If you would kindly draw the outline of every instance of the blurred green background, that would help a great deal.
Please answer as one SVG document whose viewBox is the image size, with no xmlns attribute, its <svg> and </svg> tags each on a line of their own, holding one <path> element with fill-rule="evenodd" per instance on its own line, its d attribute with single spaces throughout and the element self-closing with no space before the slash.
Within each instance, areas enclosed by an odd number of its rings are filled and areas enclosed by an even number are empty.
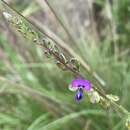
<svg viewBox="0 0 130 130">
<path fill-rule="evenodd" d="M 49 59 L 45 57 L 42 49 L 34 45 L 25 39 L 3 19 L 1 12 L 0 13 L 0 130 L 126 130 L 123 119 L 111 109 L 106 110 L 97 105 L 90 104 L 87 97 L 85 94 L 83 100 L 79 103 L 75 102 L 74 97 L 74 93 L 68 90 L 68 86 L 74 77 L 70 72 L 65 72 L 59 69 L 53 62 L 53 58 Z M 130 36 L 130 0 L 52 0 L 48 0 L 58 16 L 72 35 L 74 42 L 70 40 L 64 30 L 48 7 L 44 0 L 6 0 L 11 7 L 15 8 L 18 12 L 22 14 L 41 29 L 41 31 L 55 34 L 56 37 L 65 41 L 70 48 L 78 55 L 82 57 L 84 61 L 90 64 L 91 68 L 96 71 L 105 82 L 107 87 L 102 88 L 108 93 L 118 95 L 120 99 L 119 104 L 123 105 L 128 110 L 130 110 L 130 93 Z M 81 72 L 91 79 L 91 75 L 81 68 Z"/>
</svg>

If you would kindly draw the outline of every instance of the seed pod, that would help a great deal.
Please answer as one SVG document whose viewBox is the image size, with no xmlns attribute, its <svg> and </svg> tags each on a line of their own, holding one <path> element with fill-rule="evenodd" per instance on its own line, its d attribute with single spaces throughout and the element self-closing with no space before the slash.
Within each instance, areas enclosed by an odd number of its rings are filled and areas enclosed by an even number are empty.
<svg viewBox="0 0 130 130">
<path fill-rule="evenodd" d="M 69 62 L 70 65 L 74 70 L 79 71 L 80 67 L 80 62 L 75 58 L 71 58 Z"/>
<path fill-rule="evenodd" d="M 59 55 L 59 49 L 55 44 L 53 47 L 53 52 L 57 55 Z"/>
<path fill-rule="evenodd" d="M 12 20 L 13 16 L 9 13 L 7 12 L 3 12 L 3 14 L 4 18 L 8 20 L 8 21 Z"/>
<path fill-rule="evenodd" d="M 66 69 L 67 71 L 67 69 L 64 64 L 63 65 L 60 61 L 56 61 L 56 65 L 61 69 L 65 71 Z"/>
<path fill-rule="evenodd" d="M 59 54 L 60 61 L 61 59 L 63 63 L 64 62 L 66 65 L 67 61 L 67 60 L 64 54 L 62 53 Z"/>
<path fill-rule="evenodd" d="M 54 46 L 53 42 L 52 42 L 48 39 L 46 39 L 45 42 L 46 47 L 49 49 L 53 50 Z"/>
<path fill-rule="evenodd" d="M 37 42 L 37 39 L 35 38 L 34 37 L 33 42 Z"/>
<path fill-rule="evenodd" d="M 44 53 L 47 58 L 50 58 L 51 56 L 51 54 L 49 50 L 45 50 Z"/>
<path fill-rule="evenodd" d="M 43 39 L 42 42 L 47 49 L 50 43 L 47 39 Z"/>
</svg>

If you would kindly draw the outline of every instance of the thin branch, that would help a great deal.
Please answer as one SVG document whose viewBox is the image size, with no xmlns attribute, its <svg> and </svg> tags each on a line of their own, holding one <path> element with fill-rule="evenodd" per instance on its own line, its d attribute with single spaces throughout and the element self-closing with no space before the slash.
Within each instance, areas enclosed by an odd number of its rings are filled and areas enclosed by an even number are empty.
<svg viewBox="0 0 130 130">
<path fill-rule="evenodd" d="M 44 0 L 45 2 L 48 6 L 55 17 L 56 19 L 60 24 L 68 36 L 69 40 L 70 40 L 74 43 L 76 43 L 76 41 L 75 40 L 66 26 L 59 17 L 55 11 L 52 6 L 48 1 L 49 0 Z"/>
</svg>

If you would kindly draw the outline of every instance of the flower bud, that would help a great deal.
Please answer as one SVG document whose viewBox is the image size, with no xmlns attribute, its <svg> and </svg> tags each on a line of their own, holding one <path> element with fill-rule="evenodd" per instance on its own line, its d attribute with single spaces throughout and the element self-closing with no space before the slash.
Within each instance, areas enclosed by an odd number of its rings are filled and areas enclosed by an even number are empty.
<svg viewBox="0 0 130 130">
<path fill-rule="evenodd" d="M 12 17 L 12 15 L 7 12 L 3 12 L 3 15 L 5 19 L 10 20 Z"/>
<path fill-rule="evenodd" d="M 128 129 L 130 129 L 130 115 L 126 120 L 125 124 Z"/>
<path fill-rule="evenodd" d="M 93 90 L 88 93 L 88 94 L 90 101 L 90 102 L 94 104 L 95 103 L 99 103 L 100 101 L 100 96 L 98 92 Z"/>
</svg>

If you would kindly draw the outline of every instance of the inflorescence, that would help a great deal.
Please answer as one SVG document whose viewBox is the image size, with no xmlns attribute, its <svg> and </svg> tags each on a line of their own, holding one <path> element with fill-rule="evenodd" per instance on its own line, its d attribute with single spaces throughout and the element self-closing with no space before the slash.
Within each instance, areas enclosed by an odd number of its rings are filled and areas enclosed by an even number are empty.
<svg viewBox="0 0 130 130">
<path fill-rule="evenodd" d="M 20 32 L 24 37 L 40 46 L 44 48 L 44 52 L 47 57 L 49 57 L 53 56 L 58 67 L 62 69 L 63 70 L 68 70 L 74 73 L 74 75 L 79 77 L 81 78 L 76 78 L 72 80 L 69 86 L 69 90 L 77 92 L 75 94 L 75 100 L 79 102 L 83 97 L 83 95 L 84 91 L 85 91 L 89 98 L 91 103 L 98 103 L 102 105 L 102 106 L 109 107 L 112 105 L 113 105 L 127 115 L 130 113 L 121 106 L 115 103 L 115 102 L 119 100 L 120 99 L 116 96 L 112 95 L 101 95 L 97 89 L 96 90 L 94 85 L 94 88 L 92 84 L 89 80 L 86 79 L 79 73 L 80 69 L 80 63 L 76 58 L 72 58 L 68 59 L 66 57 L 58 48 L 55 43 L 46 36 L 43 36 L 34 26 L 29 24 L 28 20 L 22 16 L 17 15 L 15 11 L 9 7 L 5 2 L 6 7 L 7 5 L 9 9 L 10 8 L 10 11 L 5 11 L 5 8 L 3 11 L 3 15 L 6 20 L 16 28 L 16 30 Z M 130 127 L 130 120 L 128 117 L 126 121 L 126 125 L 129 129 Z M 9 12 L 13 12 L 14 13 L 9 13 Z"/>
</svg>

